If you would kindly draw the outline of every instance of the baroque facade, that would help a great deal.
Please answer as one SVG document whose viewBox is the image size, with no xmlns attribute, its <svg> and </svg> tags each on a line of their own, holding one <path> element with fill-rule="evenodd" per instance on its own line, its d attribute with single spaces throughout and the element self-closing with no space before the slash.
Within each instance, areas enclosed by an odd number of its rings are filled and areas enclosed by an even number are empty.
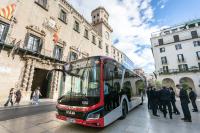
<svg viewBox="0 0 200 133">
<path fill-rule="evenodd" d="M 176 85 L 181 84 L 186 84 L 197 92 L 198 96 L 200 96 L 200 19 L 196 19 L 196 20 L 191 21 L 175 26 L 169 28 L 163 29 L 157 32 L 153 33 L 151 39 L 152 49 L 155 61 L 155 66 L 156 70 L 155 72 L 159 81 L 165 86 L 171 86 L 175 88 L 176 88 Z M 179 93 L 176 90 L 177 94 Z"/>
<path fill-rule="evenodd" d="M 56 99 L 62 92 L 60 89 L 60 81 L 62 77 L 57 71 L 52 74 L 48 74 L 49 71 L 55 68 L 61 68 L 64 63 L 86 57 L 99 55 L 108 56 L 115 59 L 121 63 L 129 59 L 126 55 L 112 45 L 112 40 L 111 35 L 113 31 L 111 27 L 108 23 L 109 18 L 109 14 L 103 7 L 99 7 L 92 11 L 91 15 L 92 17 L 92 23 L 90 23 L 65 0 L 1 0 L 0 3 L 0 82 L 1 86 L 0 101 L 5 101 L 9 92 L 10 88 L 23 89 L 24 100 L 28 100 L 30 96 L 31 91 L 40 85 L 42 98 L 49 98 Z"/>
</svg>

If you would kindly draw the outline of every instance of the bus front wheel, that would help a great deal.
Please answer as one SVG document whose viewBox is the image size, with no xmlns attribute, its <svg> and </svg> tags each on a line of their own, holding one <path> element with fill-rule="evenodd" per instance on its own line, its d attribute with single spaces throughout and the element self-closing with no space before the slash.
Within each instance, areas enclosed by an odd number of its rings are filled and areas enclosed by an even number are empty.
<svg viewBox="0 0 200 133">
<path fill-rule="evenodd" d="M 122 105 L 122 115 L 121 119 L 125 119 L 128 113 L 128 110 L 127 103 L 124 99 Z"/>
</svg>

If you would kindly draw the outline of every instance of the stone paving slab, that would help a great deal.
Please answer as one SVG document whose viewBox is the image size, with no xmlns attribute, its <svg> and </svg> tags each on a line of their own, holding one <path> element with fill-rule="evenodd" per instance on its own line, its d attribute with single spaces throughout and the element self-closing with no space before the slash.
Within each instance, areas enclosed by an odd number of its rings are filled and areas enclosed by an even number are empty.
<svg viewBox="0 0 200 133">
<path fill-rule="evenodd" d="M 58 120 L 55 117 L 55 112 L 44 113 L 36 115 L 19 118 L 0 122 L 0 133 L 199 133 L 200 129 L 200 112 L 196 113 L 191 112 L 193 121 L 192 123 L 186 123 L 181 120 L 183 114 L 179 115 L 174 115 L 172 120 L 168 118 L 166 120 L 161 113 L 162 112 L 157 113 L 161 116 L 160 117 L 156 117 L 152 116 L 152 112 L 147 109 L 146 104 L 142 105 L 144 106 L 139 106 L 139 107 L 130 112 L 125 120 L 118 120 L 116 121 L 112 124 L 107 127 L 101 129 L 97 128 L 85 127 L 79 125 L 73 124 Z M 179 103 L 177 103 L 180 112 L 182 112 Z M 198 102 L 198 107 L 200 107 L 200 102 Z M 190 108 L 191 110 L 191 106 L 190 104 Z"/>
</svg>

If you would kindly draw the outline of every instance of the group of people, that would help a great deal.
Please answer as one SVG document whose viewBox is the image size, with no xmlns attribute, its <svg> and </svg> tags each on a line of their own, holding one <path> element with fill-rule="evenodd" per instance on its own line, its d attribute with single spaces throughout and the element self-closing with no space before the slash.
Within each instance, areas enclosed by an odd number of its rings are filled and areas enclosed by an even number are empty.
<svg viewBox="0 0 200 133">
<path fill-rule="evenodd" d="M 12 106 L 16 104 L 17 105 L 19 105 L 22 97 L 22 89 L 18 89 L 16 92 L 14 88 L 11 88 L 9 92 L 8 99 L 4 105 L 4 107 L 7 107 L 9 104 L 10 102 L 11 106 Z M 36 104 L 36 106 L 39 102 L 39 96 L 41 96 L 40 89 L 40 87 L 37 87 L 36 89 L 31 92 L 31 94 L 30 98 L 31 104 Z"/>
<path fill-rule="evenodd" d="M 147 91 L 148 105 L 148 109 L 151 109 L 154 116 L 160 117 L 159 116 L 157 113 L 158 110 L 160 110 L 163 114 L 165 118 L 167 117 L 167 113 L 169 114 L 169 118 L 172 119 L 173 119 L 173 113 L 177 115 L 180 115 L 180 113 L 177 107 L 176 106 L 176 98 L 174 90 L 172 87 L 166 88 L 168 87 L 162 87 L 162 89 L 158 90 L 155 89 L 157 88 L 149 87 L 148 86 Z M 192 122 L 192 120 L 188 104 L 191 102 L 193 107 L 193 112 L 198 112 L 198 108 L 196 104 L 197 95 L 196 94 L 192 89 L 193 88 L 189 88 L 189 96 L 187 90 L 187 89 L 182 87 L 181 85 L 177 85 L 177 88 L 181 90 L 180 91 L 179 95 L 182 109 L 184 116 L 185 117 L 181 119 L 185 121 L 186 122 Z"/>
<path fill-rule="evenodd" d="M 23 90 L 20 89 L 16 91 L 14 90 L 16 89 L 12 88 L 11 89 L 9 92 L 9 94 L 8 99 L 4 105 L 6 108 L 10 102 L 11 106 L 13 106 L 15 104 L 19 105 L 19 104 L 21 100 L 22 95 L 21 91 Z"/>
</svg>

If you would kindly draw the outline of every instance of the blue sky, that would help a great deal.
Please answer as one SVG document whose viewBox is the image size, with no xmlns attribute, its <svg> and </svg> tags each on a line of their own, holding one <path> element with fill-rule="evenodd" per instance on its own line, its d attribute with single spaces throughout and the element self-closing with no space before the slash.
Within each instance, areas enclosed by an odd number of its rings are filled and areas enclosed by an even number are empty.
<svg viewBox="0 0 200 133">
<path fill-rule="evenodd" d="M 192 19 L 199 18 L 200 18 L 200 12 L 199 14 L 200 4 L 200 0 L 163 0 L 165 5 L 164 8 L 160 8 L 162 4 L 160 4 L 159 5 L 158 0 L 152 0 L 152 2 L 151 2 L 154 9 L 154 19 L 156 20 L 154 24 L 157 25 L 163 26 L 166 25 L 173 25 L 187 21 Z"/>
<path fill-rule="evenodd" d="M 110 15 L 109 22 L 114 31 L 112 35 L 113 39 L 113 43 L 117 48 L 126 53 L 129 58 L 133 61 L 136 66 L 135 67 L 143 68 L 147 73 L 151 73 L 155 70 L 154 65 L 154 61 L 153 56 L 151 50 L 151 45 L 150 41 L 151 33 L 159 30 L 164 27 L 173 25 L 181 23 L 196 18 L 200 18 L 199 8 L 200 4 L 200 0 L 66 0 L 69 2 L 89 21 L 91 22 L 91 11 L 99 6 L 104 6 Z"/>
</svg>

